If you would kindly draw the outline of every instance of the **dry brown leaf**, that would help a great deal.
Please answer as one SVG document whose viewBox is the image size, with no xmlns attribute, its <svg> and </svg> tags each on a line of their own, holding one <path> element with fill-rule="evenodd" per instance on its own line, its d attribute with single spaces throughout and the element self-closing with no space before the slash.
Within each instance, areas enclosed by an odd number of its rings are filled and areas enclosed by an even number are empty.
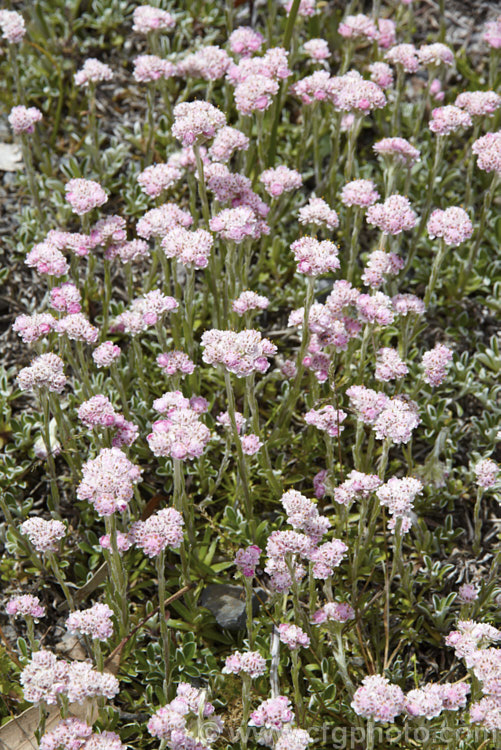
<svg viewBox="0 0 501 750">
<path fill-rule="evenodd" d="M 0 727 L 0 750 L 37 750 L 38 745 L 34 734 L 38 726 L 39 720 L 39 710 L 38 706 L 33 706 Z M 86 721 L 91 724 L 96 721 L 98 713 L 96 701 L 88 701 L 84 704 L 70 704 L 70 715 Z M 58 707 L 50 707 L 46 721 L 45 732 L 51 731 L 61 719 Z"/>
</svg>

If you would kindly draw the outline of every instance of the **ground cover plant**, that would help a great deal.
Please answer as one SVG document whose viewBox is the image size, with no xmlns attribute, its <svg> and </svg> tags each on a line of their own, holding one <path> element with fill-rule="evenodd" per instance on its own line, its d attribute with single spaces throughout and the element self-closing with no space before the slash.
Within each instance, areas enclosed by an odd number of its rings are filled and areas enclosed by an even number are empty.
<svg viewBox="0 0 501 750">
<path fill-rule="evenodd" d="M 499 372 L 501 130 L 498 62 L 501 48 L 501 16 L 485 15 L 473 46 L 454 35 L 454 10 L 419 1 L 385 2 L 159 2 L 154 6 L 125 2 L 43 0 L 0 9 L 3 139 L 17 145 L 23 164 L 3 178 L 1 431 L 0 745 L 55 750 L 254 748 L 497 748 L 501 746 L 501 606 L 499 524 L 501 414 Z"/>
</svg>

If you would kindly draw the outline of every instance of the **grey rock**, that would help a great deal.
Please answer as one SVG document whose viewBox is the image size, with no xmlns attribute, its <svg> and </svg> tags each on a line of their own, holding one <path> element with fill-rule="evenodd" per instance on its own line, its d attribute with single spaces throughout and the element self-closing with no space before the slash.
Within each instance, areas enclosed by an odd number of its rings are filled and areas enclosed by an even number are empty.
<svg viewBox="0 0 501 750">
<path fill-rule="evenodd" d="M 228 584 L 210 584 L 203 590 L 199 601 L 200 605 L 208 609 L 214 616 L 219 626 L 232 631 L 244 630 L 246 623 L 245 588 Z M 257 596 L 253 593 L 252 605 L 254 617 L 258 613 L 260 604 Z M 263 589 L 256 589 L 260 599 L 264 601 L 266 598 L 266 594 Z"/>
</svg>

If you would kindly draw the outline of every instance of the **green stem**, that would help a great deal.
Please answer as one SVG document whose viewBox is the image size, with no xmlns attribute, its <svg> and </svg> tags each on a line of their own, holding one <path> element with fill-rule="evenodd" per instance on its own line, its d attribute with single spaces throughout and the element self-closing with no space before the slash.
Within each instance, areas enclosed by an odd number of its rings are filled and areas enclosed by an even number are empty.
<svg viewBox="0 0 501 750">
<path fill-rule="evenodd" d="M 159 613 L 159 617 L 161 644 L 164 666 L 163 692 L 167 696 L 169 692 L 170 662 L 170 645 L 168 627 L 166 618 L 165 599 L 166 601 L 165 586 L 165 551 L 163 550 L 156 556 L 156 565 L 158 581 Z"/>
<path fill-rule="evenodd" d="M 443 238 L 440 242 L 439 250 L 434 259 L 428 283 L 424 297 L 424 303 L 426 308 L 428 308 L 438 277 L 439 272 L 446 252 L 446 247 Z"/>
<path fill-rule="evenodd" d="M 482 523 L 480 515 L 482 495 L 483 495 L 483 488 L 479 487 L 477 489 L 477 495 L 474 510 L 474 538 L 473 551 L 476 556 L 480 555 L 481 543 L 481 537 Z"/>
<path fill-rule="evenodd" d="M 75 611 L 75 606 L 73 598 L 71 594 L 64 578 L 59 568 L 57 560 L 54 553 L 50 551 L 46 553 L 51 568 L 62 590 L 69 607 L 70 611 Z"/>
<path fill-rule="evenodd" d="M 228 409 L 232 431 L 233 438 L 237 452 L 237 464 L 243 491 L 245 508 L 247 520 L 252 530 L 252 535 L 254 538 L 255 524 L 255 520 L 253 516 L 253 510 L 246 464 L 238 431 L 235 414 L 236 410 L 235 404 L 235 400 L 229 372 L 225 369 L 224 374 L 228 405 Z"/>
<path fill-rule="evenodd" d="M 198 176 L 198 189 L 202 207 L 202 213 L 204 221 L 206 225 L 206 229 L 209 229 L 210 216 L 210 212 L 206 188 L 204 173 L 203 162 L 200 153 L 200 145 L 196 142 L 193 146 L 196 161 Z"/>
<path fill-rule="evenodd" d="M 276 156 L 278 128 L 280 118 L 283 92 L 285 87 L 282 80 L 274 105 L 273 120 L 268 155 L 268 167 L 274 167 Z M 289 51 L 291 43 L 294 27 L 300 4 L 300 0 L 293 0 L 292 6 L 288 17 L 282 46 L 285 50 Z"/>
</svg>

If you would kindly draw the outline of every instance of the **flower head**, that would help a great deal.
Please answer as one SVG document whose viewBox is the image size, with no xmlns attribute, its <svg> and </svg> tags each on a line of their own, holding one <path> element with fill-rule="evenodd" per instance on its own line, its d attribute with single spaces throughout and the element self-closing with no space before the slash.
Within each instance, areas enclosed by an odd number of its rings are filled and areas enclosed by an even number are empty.
<svg viewBox="0 0 501 750">
<path fill-rule="evenodd" d="M 203 358 L 204 362 L 215 365 L 219 364 L 240 377 L 244 377 L 254 372 L 265 373 L 269 366 L 268 357 L 274 355 L 278 348 L 267 339 L 262 337 L 258 330 L 246 329 L 238 333 L 231 331 L 224 331 L 213 329 L 203 333 L 201 343 L 204 349 Z"/>
<path fill-rule="evenodd" d="M 444 210 L 436 209 L 433 211 L 427 224 L 427 228 L 429 235 L 432 239 L 436 237 L 442 238 L 446 244 L 455 247 L 470 238 L 473 232 L 473 225 L 466 212 L 460 207 L 453 206 Z"/>
<path fill-rule="evenodd" d="M 142 549 L 147 556 L 151 557 L 156 556 L 168 547 L 175 549 L 180 547 L 183 537 L 183 531 L 184 521 L 180 512 L 172 508 L 165 508 L 152 515 L 144 521 L 137 521 L 131 528 L 130 537 L 134 544 Z"/>
<path fill-rule="evenodd" d="M 23 16 L 15 11 L 5 10 L 0 10 L 0 28 L 2 32 L 2 37 L 11 43 L 17 43 L 21 42 L 26 32 L 25 23 Z"/>
<path fill-rule="evenodd" d="M 18 374 L 17 379 L 18 384 L 21 390 L 31 390 L 37 388 L 46 388 L 50 391 L 60 393 L 63 389 L 66 383 L 67 379 L 63 372 L 64 364 L 58 355 L 51 353 L 47 353 L 35 358 L 30 366 L 22 369 Z"/>
<path fill-rule="evenodd" d="M 184 146 L 192 145 L 214 137 L 217 131 L 226 124 L 226 116 L 219 110 L 207 101 L 198 100 L 191 102 L 183 102 L 177 105 L 174 109 L 174 123 L 172 127 L 172 135 L 182 141 Z"/>
<path fill-rule="evenodd" d="M 42 113 L 35 107 L 27 107 L 20 105 L 12 108 L 8 117 L 8 120 L 15 134 L 29 134 L 34 132 L 36 123 L 42 120 Z"/>
<path fill-rule="evenodd" d="M 86 87 L 92 84 L 96 84 L 106 81 L 110 81 L 113 77 L 113 73 L 110 67 L 95 58 L 88 58 L 85 62 L 82 68 L 75 74 L 74 79 L 76 85 Z"/>
<path fill-rule="evenodd" d="M 361 685 L 355 692 L 351 705 L 355 712 L 360 716 L 367 718 L 372 718 L 376 721 L 387 722 L 393 722 L 396 717 L 404 710 L 405 704 L 405 697 L 403 692 L 397 685 L 391 684 L 387 678 L 381 675 L 376 674 L 364 678 Z"/>
<path fill-rule="evenodd" d="M 66 621 L 66 628 L 71 633 L 80 633 L 91 636 L 94 639 L 102 641 L 106 640 L 113 635 L 112 610 L 106 603 L 97 603 L 85 610 L 71 612 Z"/>
<path fill-rule="evenodd" d="M 168 12 L 159 8 L 148 5 L 135 7 L 133 14 L 133 31 L 144 34 L 159 31 L 167 31 L 171 29 L 175 26 L 175 18 Z"/>
<path fill-rule="evenodd" d="M 76 178 L 69 181 L 65 186 L 66 199 L 73 209 L 73 212 L 79 215 L 83 215 L 107 202 L 108 196 L 99 183 L 94 181 L 81 178 Z"/>
<path fill-rule="evenodd" d="M 6 613 L 11 616 L 16 617 L 21 616 L 25 617 L 28 616 L 37 619 L 44 616 L 46 613 L 46 609 L 42 606 L 38 597 L 30 595 L 12 596 L 8 601 L 6 605 Z"/>
<path fill-rule="evenodd" d="M 140 481 L 142 470 L 136 466 L 117 448 L 103 448 L 96 458 L 88 460 L 82 467 L 82 479 L 77 488 L 77 499 L 86 500 L 93 504 L 96 511 L 100 516 L 108 516 L 117 511 L 124 511 L 133 495 L 133 486 Z"/>
<path fill-rule="evenodd" d="M 378 203 L 369 207 L 366 215 L 366 219 L 369 224 L 376 225 L 383 233 L 387 234 L 396 235 L 403 231 L 409 230 L 415 227 L 417 222 L 417 214 L 412 208 L 407 197 L 396 194 L 390 196 L 382 203 Z"/>
<path fill-rule="evenodd" d="M 447 105 L 432 110 L 432 118 L 429 122 L 429 127 L 432 132 L 440 136 L 448 135 L 454 133 L 463 128 L 471 127 L 472 123 L 471 117 L 468 113 L 456 106 L 452 105 Z"/>
</svg>

